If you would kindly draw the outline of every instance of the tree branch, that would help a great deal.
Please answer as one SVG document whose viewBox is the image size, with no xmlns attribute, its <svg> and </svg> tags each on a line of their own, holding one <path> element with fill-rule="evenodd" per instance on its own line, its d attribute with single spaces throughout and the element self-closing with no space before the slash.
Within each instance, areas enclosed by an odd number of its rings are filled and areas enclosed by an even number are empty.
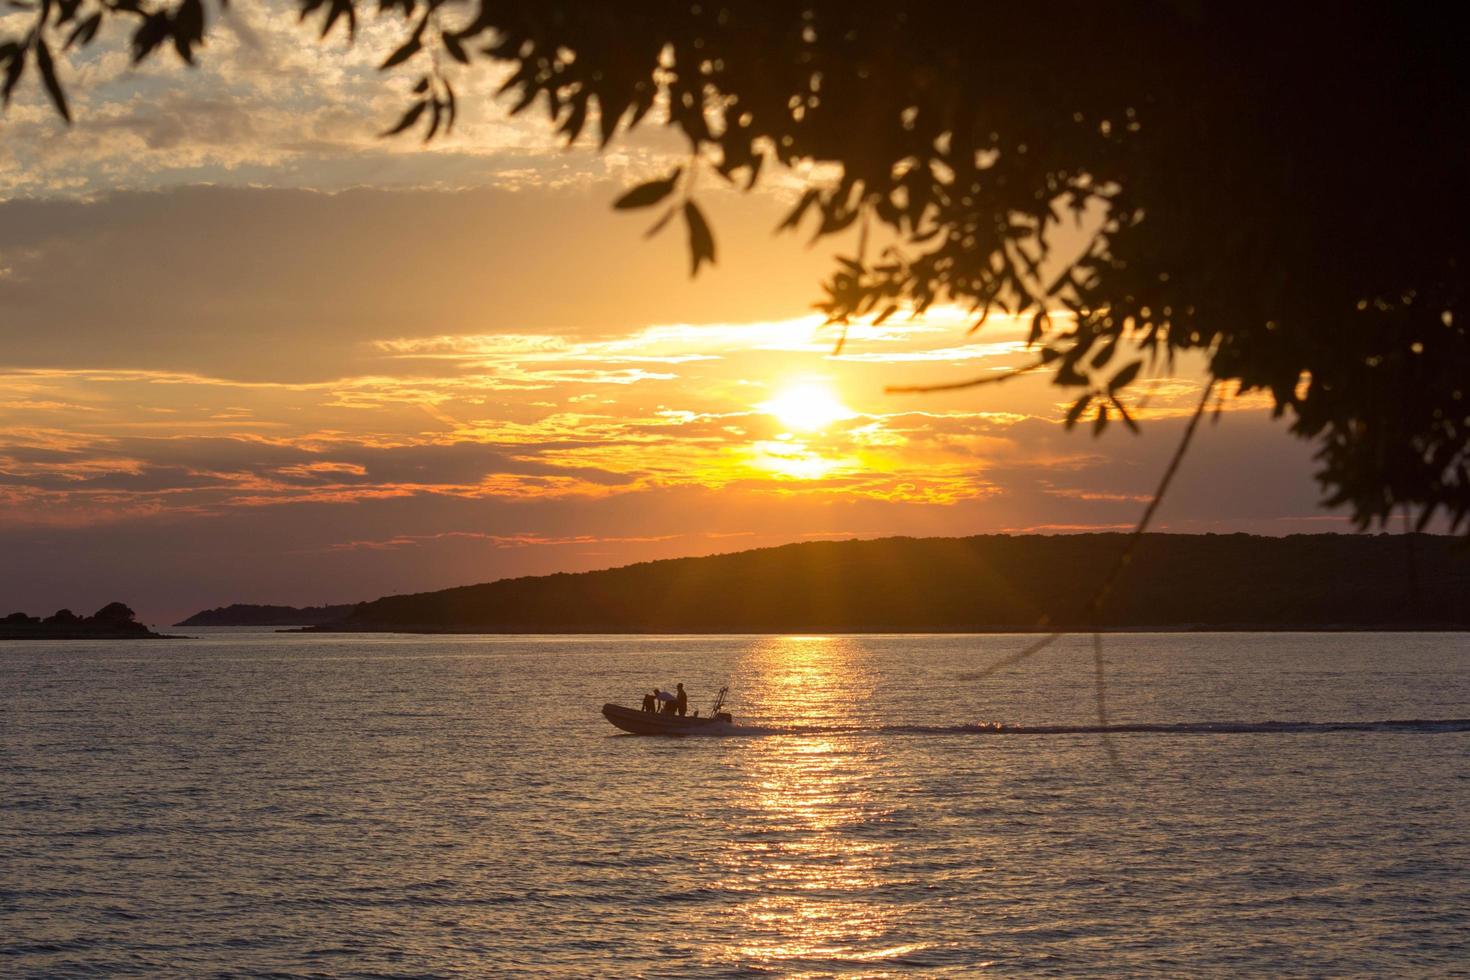
<svg viewBox="0 0 1470 980">
<path fill-rule="evenodd" d="M 887 394 L 928 393 L 972 388 L 984 385 L 1001 383 L 1042 368 L 1055 359 L 1055 355 L 1042 357 L 1031 363 L 1000 374 L 970 379 L 964 381 L 931 385 L 889 386 L 883 390 Z"/>
<path fill-rule="evenodd" d="M 1197 430 L 1215 383 L 1209 380 L 1204 386 L 1199 402 L 1186 427 L 1154 494 L 1109 573 L 1084 607 L 1078 626 L 1096 625 L 1096 618 L 1124 570 L 1131 561 L 1139 541 L 1150 525 L 1182 462 Z M 1021 662 L 1042 651 L 1062 636 L 1075 630 L 1062 629 L 1050 633 L 1017 652 L 998 659 L 966 679 L 982 680 L 1005 668 Z M 1104 711 L 1101 693 L 1098 701 L 1100 714 Z M 1104 715 L 1101 724 L 1107 724 Z"/>
</svg>

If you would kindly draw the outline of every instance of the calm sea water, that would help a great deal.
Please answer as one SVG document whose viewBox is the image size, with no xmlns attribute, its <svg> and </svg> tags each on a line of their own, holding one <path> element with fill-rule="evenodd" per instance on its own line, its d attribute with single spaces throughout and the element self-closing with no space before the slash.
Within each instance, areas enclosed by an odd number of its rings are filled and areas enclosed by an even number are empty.
<svg viewBox="0 0 1470 980">
<path fill-rule="evenodd" d="M 1105 638 L 1108 704 L 1115 724 L 1177 726 L 1108 736 L 1064 730 L 1096 723 L 1091 643 L 1080 637 L 983 681 L 976 671 L 1026 642 L 1006 636 L 600 638 L 322 637 L 202 629 L 190 642 L 0 644 L 0 975 L 699 976 L 1207 974 L 1470 974 L 1470 721 L 1470 656 L 1470 635 L 1116 635 Z M 672 739 L 619 736 L 597 709 L 682 679 L 698 707 L 728 683 L 741 736 Z M 989 734 L 965 726 L 983 722 L 1062 731 Z"/>
</svg>

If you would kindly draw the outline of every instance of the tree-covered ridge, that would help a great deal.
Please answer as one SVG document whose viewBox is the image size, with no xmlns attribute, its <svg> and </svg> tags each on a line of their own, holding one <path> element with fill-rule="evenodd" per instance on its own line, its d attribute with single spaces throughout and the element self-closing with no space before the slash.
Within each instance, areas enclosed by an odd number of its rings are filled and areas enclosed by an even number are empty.
<svg viewBox="0 0 1470 980">
<path fill-rule="evenodd" d="M 354 610 L 354 604 L 297 607 L 278 605 L 232 604 L 227 606 L 204 610 L 194 614 L 175 625 L 184 627 L 213 626 L 294 626 L 315 625 L 345 618 Z"/>
<path fill-rule="evenodd" d="M 649 562 L 604 571 L 519 578 L 364 603 L 347 619 L 317 629 L 408 630 L 486 632 L 948 632 L 1032 630 L 1039 626 L 1087 628 L 1096 570 L 1112 566 L 1130 539 L 1121 533 L 814 542 L 714 556 Z M 1269 629 L 1470 627 L 1470 552 L 1460 539 L 1425 535 L 1302 535 L 1287 537 L 1149 534 L 1142 537 L 1122 580 L 1095 622 L 1108 629 Z"/>
<path fill-rule="evenodd" d="M 1412 509 L 1422 525 L 1441 512 L 1458 528 L 1470 517 L 1470 339 L 1464 275 L 1470 259 L 1470 85 L 1455 11 L 1378 3 L 1212 4 L 1151 0 L 1128 4 L 892 3 L 858 0 L 603 3 L 590 1 L 379 0 L 374 9 L 403 23 L 402 43 L 382 67 L 419 73 L 413 101 L 392 131 L 437 135 L 455 122 L 454 73 L 481 62 L 508 66 L 513 113 L 539 106 L 569 141 L 593 126 L 602 143 L 646 121 L 670 126 L 688 139 L 688 163 L 622 197 L 620 208 L 657 208 L 656 227 L 682 218 L 695 271 L 716 257 L 716 241 L 695 194 L 698 175 L 711 171 L 749 189 L 770 164 L 816 163 L 832 177 L 806 192 L 785 223 L 821 237 L 862 228 L 858 250 L 838 260 L 819 305 L 837 323 L 889 317 L 948 300 L 972 309 L 978 327 L 992 309 L 1031 315 L 1035 366 L 1074 394 L 1068 422 L 1133 423 L 1125 391 L 1149 363 L 1183 349 L 1205 350 L 1215 380 L 1269 392 L 1297 435 L 1318 441 L 1326 495 L 1366 525 Z M 0 44 L 6 97 L 32 66 L 63 116 L 69 113 L 54 51 L 95 42 L 104 20 L 128 21 L 135 62 L 167 46 L 192 62 L 215 21 L 203 0 L 42 0 L 28 31 Z M 339 25 L 349 34 L 367 5 L 356 0 L 299 0 L 300 15 L 324 36 Z M 1085 230 L 1085 247 L 1065 255 L 1058 244 L 1068 226 Z"/>
</svg>

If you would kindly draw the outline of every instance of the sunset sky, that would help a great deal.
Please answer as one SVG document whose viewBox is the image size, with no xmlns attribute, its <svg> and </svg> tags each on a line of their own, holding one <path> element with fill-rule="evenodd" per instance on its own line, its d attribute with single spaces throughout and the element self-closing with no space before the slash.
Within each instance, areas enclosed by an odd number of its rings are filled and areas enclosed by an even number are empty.
<svg viewBox="0 0 1470 980">
<path fill-rule="evenodd" d="M 76 126 L 65 128 L 28 82 L 0 124 L 0 591 L 0 611 L 92 610 L 119 598 L 156 623 L 229 602 L 337 603 L 505 577 L 830 537 L 1117 529 L 1135 522 L 1199 393 L 1199 362 L 1159 366 L 1136 391 L 1145 433 L 1062 431 L 1069 395 L 1039 375 L 992 388 L 935 395 L 885 395 L 884 386 L 959 380 L 1021 364 L 1026 326 L 995 317 L 974 335 L 957 309 L 853 328 L 841 355 L 811 307 L 838 243 L 770 233 L 812 174 L 779 173 L 749 196 L 706 182 L 698 193 L 715 226 L 720 264 L 691 282 L 681 230 L 644 240 L 650 216 L 610 210 L 621 190 L 682 160 L 682 149 L 654 129 L 599 154 L 590 144 L 565 149 L 539 115 L 512 120 L 490 99 L 495 73 L 479 68 L 461 79 L 462 116 L 454 137 L 430 145 L 376 137 L 405 106 L 410 80 L 377 73 L 390 32 L 368 23 L 351 50 L 340 39 L 317 46 L 292 18 L 240 5 L 192 71 L 167 58 L 131 71 L 120 43 L 102 44 L 69 63 Z M 1156 526 L 1161 530 L 1281 533 L 1347 529 L 1343 516 L 1318 508 L 1309 445 L 1291 439 L 1258 397 L 1230 401 L 1219 425 L 1206 428 Z"/>
</svg>

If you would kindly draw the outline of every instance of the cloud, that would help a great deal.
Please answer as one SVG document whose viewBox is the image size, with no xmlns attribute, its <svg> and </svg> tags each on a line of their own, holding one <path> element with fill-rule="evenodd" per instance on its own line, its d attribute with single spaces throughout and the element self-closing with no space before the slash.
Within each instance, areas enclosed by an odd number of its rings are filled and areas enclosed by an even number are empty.
<svg viewBox="0 0 1470 980">
<path fill-rule="evenodd" d="M 683 275 L 683 242 L 673 235 L 645 243 L 638 225 L 608 207 L 618 188 L 602 185 L 585 190 L 349 191 L 333 194 L 294 190 L 180 188 L 148 193 L 113 193 L 94 200 L 16 200 L 0 203 L 1 343 L 7 351 L 7 367 L 112 369 L 208 376 L 242 382 L 320 382 L 369 373 L 402 355 L 417 355 L 413 374 L 436 376 L 472 369 L 473 356 L 438 365 L 432 346 L 480 337 L 488 358 L 501 365 L 513 351 L 493 337 L 616 338 L 656 323 L 783 320 L 809 303 L 827 260 L 790 240 L 770 238 L 780 210 L 751 201 L 717 199 L 708 206 L 721 244 L 721 266 L 692 284 Z M 588 351 L 656 365 L 669 355 L 644 339 L 642 351 Z M 630 362 L 601 369 L 647 370 Z"/>
<path fill-rule="evenodd" d="M 118 189 L 159 188 L 188 182 L 339 190 L 360 185 L 449 188 L 587 183 L 660 169 L 669 154 L 682 152 L 656 129 L 619 141 L 613 154 L 560 154 L 562 141 L 536 113 L 512 119 L 494 96 L 506 70 L 486 64 L 463 72 L 453 65 L 460 109 L 455 131 L 425 148 L 417 138 L 384 139 L 379 136 L 411 102 L 419 65 L 384 74 L 376 68 L 404 35 L 404 21 L 394 15 L 364 19 L 352 46 L 337 37 L 320 44 L 289 3 L 272 1 L 228 8 L 193 68 L 185 68 L 167 51 L 137 67 L 128 65 L 126 31 L 121 25 L 103 32 L 94 48 L 57 53 L 60 74 L 70 91 L 75 125 L 62 127 L 34 77 L 22 84 L 6 117 L 7 139 L 0 143 L 0 196 L 91 195 Z M 0 37 L 26 30 L 27 14 L 0 20 Z"/>
<path fill-rule="evenodd" d="M 770 321 L 654 324 L 615 331 L 403 332 L 399 322 L 378 338 L 366 330 L 312 337 L 358 373 L 300 378 L 301 363 L 265 358 L 256 377 L 244 377 L 234 353 L 208 355 L 210 372 L 185 357 L 177 367 L 98 366 L 32 367 L 0 372 L 0 392 L 13 394 L 0 447 L 0 479 L 12 521 L 75 525 L 206 515 L 305 503 L 347 505 L 403 497 L 526 500 L 541 498 L 591 499 L 687 487 L 724 490 L 745 498 L 850 500 L 951 507 L 966 501 L 1014 497 L 1018 491 L 1097 505 L 1139 503 L 1146 489 L 1093 485 L 1094 475 L 1137 473 L 1133 444 L 1063 435 L 1054 390 L 1041 375 L 1011 383 L 998 406 L 968 394 L 921 400 L 884 398 L 881 385 L 907 354 L 936 348 L 967 324 L 963 312 L 941 309 L 930 319 L 853 331 L 848 350 L 883 354 L 879 359 L 835 358 L 817 317 L 801 316 Z M 792 433 L 773 406 L 792 379 L 830 393 L 842 409 L 814 431 Z M 1178 419 L 1172 407 L 1194 401 L 1197 380 L 1151 379 L 1144 392 L 1162 426 Z M 969 370 L 1015 356 L 1014 323 L 997 322 L 998 339 Z M 91 356 L 104 362 L 119 357 L 118 349 L 101 342 Z M 63 224 L 57 235 L 70 246 L 77 238 Z M 323 195 L 299 197 L 313 207 Z"/>
</svg>

